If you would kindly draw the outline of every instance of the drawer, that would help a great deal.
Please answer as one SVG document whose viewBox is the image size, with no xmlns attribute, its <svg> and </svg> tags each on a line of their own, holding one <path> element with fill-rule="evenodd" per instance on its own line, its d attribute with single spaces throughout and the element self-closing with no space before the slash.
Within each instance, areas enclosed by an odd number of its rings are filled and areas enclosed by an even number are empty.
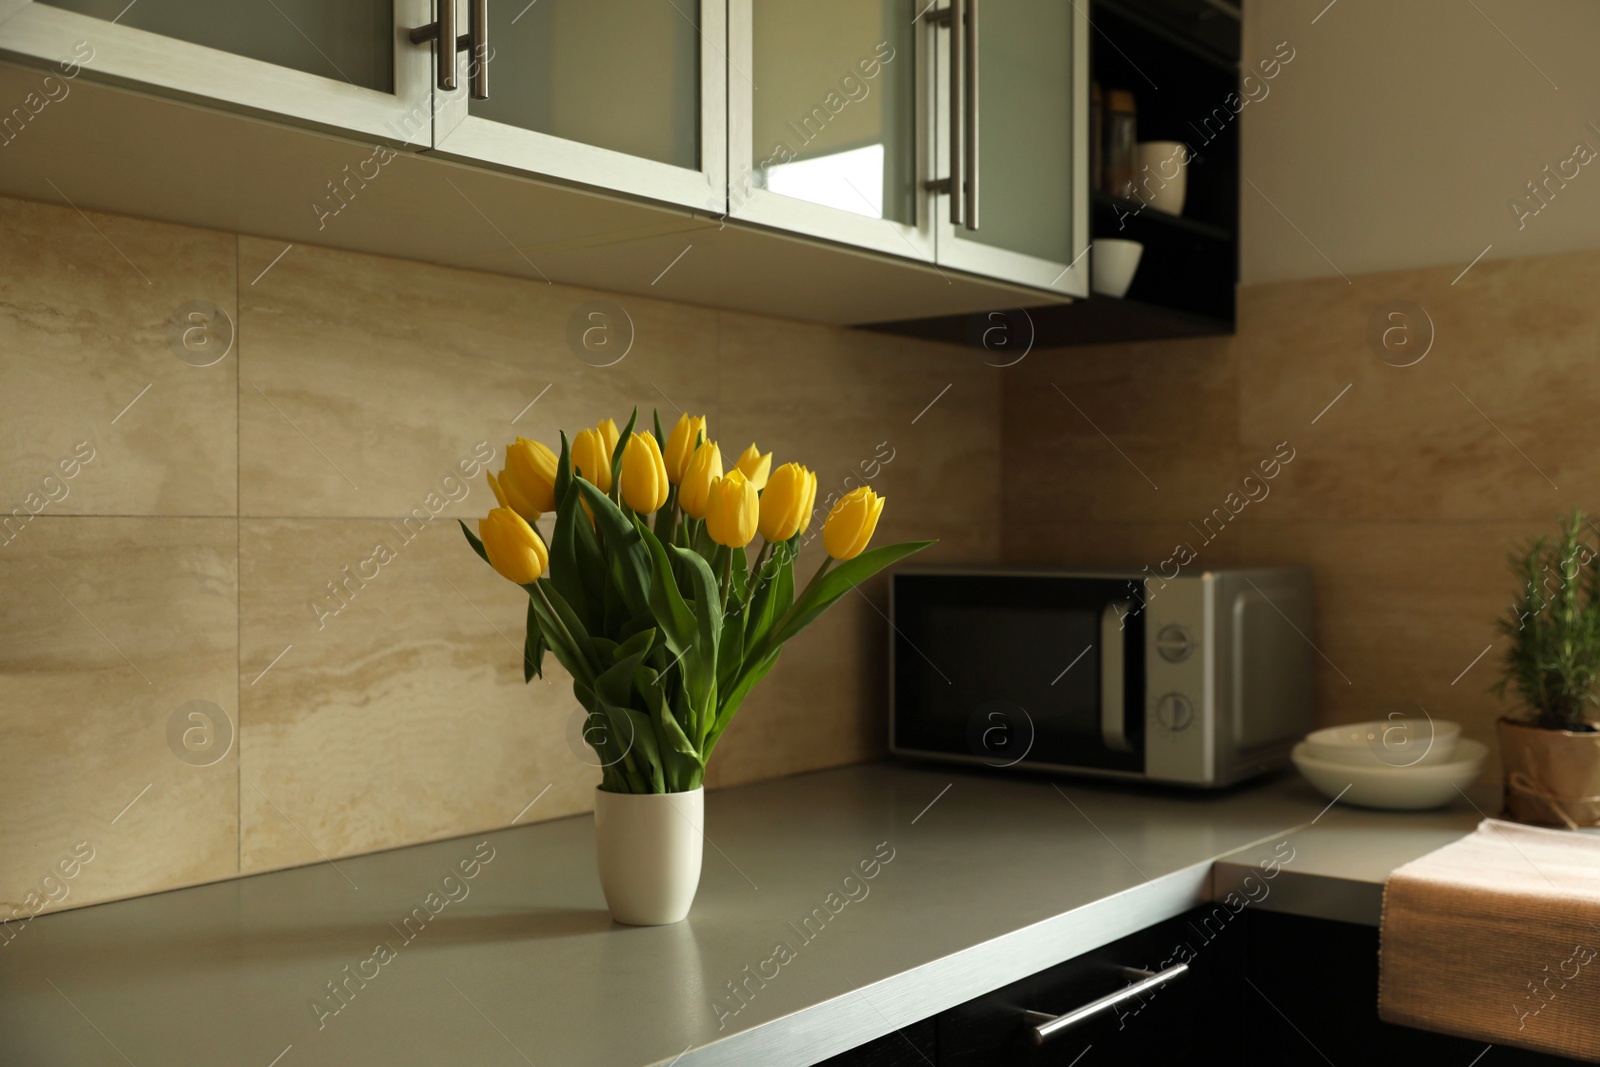
<svg viewBox="0 0 1600 1067">
<path fill-rule="evenodd" d="M 1242 974 L 1244 937 L 1227 908 L 1207 908 L 1162 923 L 945 1012 L 936 1019 L 940 1067 L 1017 1067 L 1048 1064 L 1065 1067 L 1092 1045 L 1094 1052 L 1083 1064 L 1206 1062 L 1206 1049 L 1216 1047 L 1220 997 Z M 1105 1007 L 1085 1021 L 1053 1034 L 1039 1045 L 1033 1030 L 1047 1016 L 1062 1016 L 1114 994 L 1128 994 L 1143 978 L 1132 972 L 1160 973 L 1183 967 L 1182 975 L 1160 984 L 1147 983 L 1146 991 Z"/>
</svg>

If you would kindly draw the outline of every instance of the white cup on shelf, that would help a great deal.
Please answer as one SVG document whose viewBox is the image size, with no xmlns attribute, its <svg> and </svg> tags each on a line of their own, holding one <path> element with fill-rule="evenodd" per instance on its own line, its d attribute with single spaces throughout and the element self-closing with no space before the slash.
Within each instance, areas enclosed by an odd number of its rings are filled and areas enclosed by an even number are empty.
<svg viewBox="0 0 1600 1067">
<path fill-rule="evenodd" d="M 1095 293 L 1120 299 L 1125 296 L 1137 270 L 1144 248 L 1140 242 L 1115 238 L 1095 238 L 1092 243 L 1092 288 Z"/>
</svg>

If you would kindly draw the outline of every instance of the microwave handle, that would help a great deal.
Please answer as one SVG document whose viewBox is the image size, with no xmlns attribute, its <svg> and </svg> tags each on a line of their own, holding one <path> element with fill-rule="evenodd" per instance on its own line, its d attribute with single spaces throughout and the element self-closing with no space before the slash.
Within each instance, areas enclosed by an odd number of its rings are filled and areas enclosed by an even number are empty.
<svg viewBox="0 0 1600 1067">
<path fill-rule="evenodd" d="M 1102 742 L 1108 750 L 1123 752 L 1133 751 L 1126 734 L 1126 723 L 1124 642 L 1122 620 L 1131 609 L 1131 601 L 1116 600 L 1107 603 L 1102 612 L 1100 624 L 1100 713 Z"/>
</svg>

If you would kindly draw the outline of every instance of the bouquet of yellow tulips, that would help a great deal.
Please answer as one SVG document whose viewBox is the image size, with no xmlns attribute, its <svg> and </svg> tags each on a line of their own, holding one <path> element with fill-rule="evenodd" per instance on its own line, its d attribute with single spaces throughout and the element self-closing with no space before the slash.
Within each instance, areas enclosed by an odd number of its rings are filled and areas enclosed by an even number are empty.
<svg viewBox="0 0 1600 1067">
<path fill-rule="evenodd" d="M 669 793 L 700 787 L 711 752 L 743 700 L 777 663 L 782 646 L 862 581 L 933 542 L 921 540 L 866 550 L 885 503 L 868 487 L 857 488 L 834 505 L 822 529 L 827 556 L 798 596 L 793 577 L 802 535 L 811 522 L 817 488 L 816 473 L 793 461 L 772 469 L 772 457 L 751 445 L 726 472 L 720 447 L 707 437 L 705 419 L 682 416 L 667 436 L 656 414 L 653 432 L 634 432 L 637 410 L 621 433 L 611 419 L 562 441 L 559 455 L 541 443 L 520 438 L 507 449 L 505 468 L 487 477 L 498 503 L 474 533 L 463 523 L 463 532 L 482 559 L 529 594 L 524 666 L 525 680 L 541 674 L 546 649 L 571 674 L 575 694 L 588 715 L 584 735 L 602 758 L 604 791 L 620 793 Z M 555 512 L 554 528 L 548 543 L 535 526 L 543 514 Z M 759 531 L 763 542 L 752 558 L 749 549 Z"/>
</svg>

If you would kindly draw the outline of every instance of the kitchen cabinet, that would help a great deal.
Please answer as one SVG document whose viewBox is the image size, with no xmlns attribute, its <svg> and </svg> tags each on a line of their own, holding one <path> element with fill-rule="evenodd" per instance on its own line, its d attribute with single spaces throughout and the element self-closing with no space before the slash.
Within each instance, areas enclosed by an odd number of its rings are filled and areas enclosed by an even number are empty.
<svg viewBox="0 0 1600 1067">
<path fill-rule="evenodd" d="M 201 0 L 36 0 L 22 5 L 4 34 L 9 49 L 51 63 L 87 46 L 93 57 L 80 64 L 124 83 L 449 156 L 599 189 L 720 213 L 725 200 L 725 101 L 723 0 L 442 0 L 456 48 L 441 52 L 437 0 L 288 0 L 246 6 Z"/>
<path fill-rule="evenodd" d="M 457 88 L 438 111 L 433 147 L 439 154 L 720 214 L 725 204 L 726 103 L 725 0 L 469 0 L 488 9 L 488 96 Z M 462 53 L 458 83 L 467 87 L 470 55 Z"/>
<path fill-rule="evenodd" d="M 276 0 L 269 4 L 237 5 L 201 0 L 0 0 L 5 50 L 44 63 L 59 64 L 70 79 L 86 68 L 101 78 L 191 100 L 420 148 L 430 147 L 432 135 L 428 48 L 413 46 L 404 36 L 405 27 L 428 23 L 429 0 Z"/>
<path fill-rule="evenodd" d="M 1162 174 L 1141 171 L 1139 197 L 1091 178 L 1086 211 L 1088 238 L 1134 241 L 1143 247 L 1130 287 L 1121 298 L 1097 292 L 1078 302 L 1023 307 L 1007 317 L 1036 348 L 1225 334 L 1234 332 L 1240 186 L 1240 125 L 1250 102 L 1266 99 L 1273 79 L 1295 60 L 1291 43 L 1263 42 L 1261 53 L 1242 66 L 1240 12 L 1221 0 L 1093 0 L 1085 6 L 1094 28 L 1084 65 L 1103 94 L 1126 94 L 1136 103 L 1136 140 L 1182 142 L 1188 149 L 1181 171 L 1186 190 L 1181 214 L 1155 208 L 1150 191 L 1165 184 Z M 876 324 L 879 330 L 979 345 L 989 322 L 974 316 L 942 315 L 926 319 Z M 1010 161 L 1000 170 L 1016 181 L 1032 180 L 1026 169 Z M 981 262 L 949 260 L 952 266 L 982 270 Z M 985 153 L 994 139 L 985 132 Z"/>
<path fill-rule="evenodd" d="M 950 1067 L 1027 1067 L 1033 1065 L 1159 1064 L 1204 1067 L 1220 1062 L 1245 1039 L 1260 1052 L 1255 1060 L 1294 1067 L 1320 1067 L 1327 1063 L 1475 1063 L 1483 1043 L 1386 1023 L 1376 1016 L 1378 931 L 1371 926 L 1245 909 L 1236 912 L 1220 904 L 1198 908 L 825 1061 L 826 1067 L 871 1067 L 916 1063 Z M 1088 1020 L 1036 1044 L 1031 1029 L 1045 1019 L 1089 1005 L 1113 992 L 1126 995 Z M 1579 1061 L 1501 1046 L 1494 1051 L 1495 1067 L 1562 1067 Z M 1151 981 L 1140 974 L 1165 974 L 1182 967 L 1181 976 L 1138 995 L 1134 983 Z"/>
<path fill-rule="evenodd" d="M 941 6 L 918 0 L 829 0 L 800 6 L 776 0 L 731 0 L 729 17 L 730 217 L 1010 282 L 1069 297 L 1087 294 L 1088 187 L 1087 182 L 1088 21 L 1084 7 L 1069 0 L 953 0 Z"/>
</svg>

